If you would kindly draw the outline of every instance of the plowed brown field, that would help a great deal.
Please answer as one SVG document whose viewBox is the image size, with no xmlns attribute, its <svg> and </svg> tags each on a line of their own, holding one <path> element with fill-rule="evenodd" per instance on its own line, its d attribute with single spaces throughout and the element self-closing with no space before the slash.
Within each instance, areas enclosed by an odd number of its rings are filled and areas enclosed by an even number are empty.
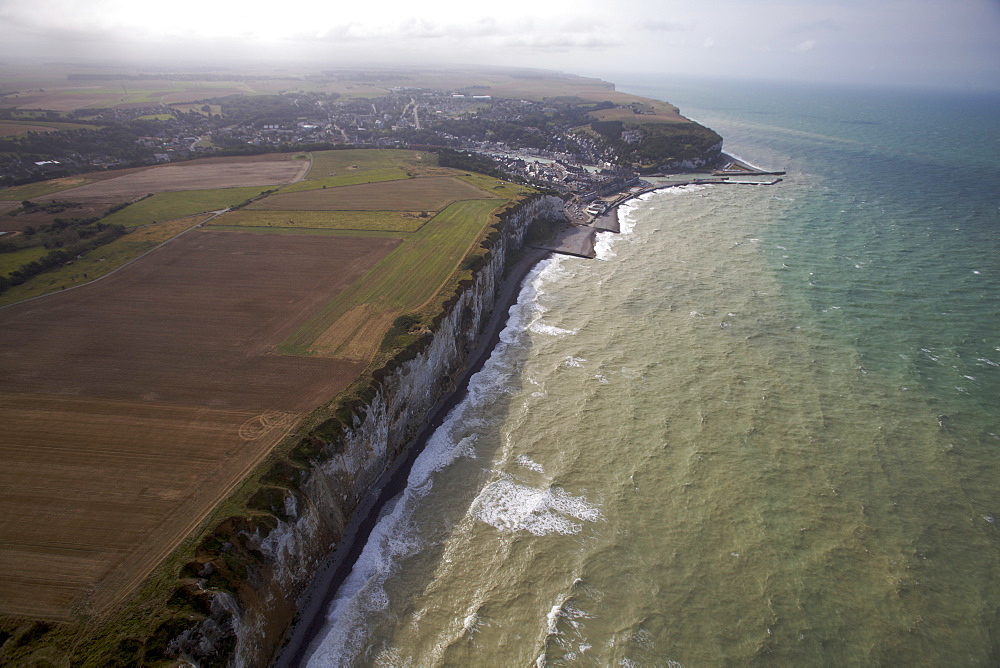
<svg viewBox="0 0 1000 668">
<path fill-rule="evenodd" d="M 353 380 L 363 365 L 341 360 L 270 355 L 270 349 L 296 329 L 313 311 L 357 279 L 399 242 L 392 239 L 289 236 L 197 230 L 179 238 L 112 276 L 91 285 L 0 310 L 0 503 L 0 613 L 68 620 L 74 609 L 100 612 L 129 592 L 224 496 L 304 414 L 336 394 Z"/>
</svg>

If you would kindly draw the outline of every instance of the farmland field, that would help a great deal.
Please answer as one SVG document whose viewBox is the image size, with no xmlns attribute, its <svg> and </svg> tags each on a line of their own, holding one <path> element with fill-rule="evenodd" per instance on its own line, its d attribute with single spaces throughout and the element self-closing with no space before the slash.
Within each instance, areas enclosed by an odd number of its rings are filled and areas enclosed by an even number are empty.
<svg viewBox="0 0 1000 668">
<path fill-rule="evenodd" d="M 53 223 L 56 218 L 75 217 L 83 218 L 92 217 L 99 217 L 105 214 L 111 205 L 121 203 L 120 201 L 92 201 L 88 202 L 74 202 L 64 210 L 57 212 L 51 212 L 44 209 L 37 209 L 30 212 L 20 211 L 9 211 L 7 215 L 0 216 L 0 231 L 18 231 L 23 230 L 29 225 L 36 228 Z M 63 201 L 61 197 L 55 197 L 51 199 Z M 17 215 L 8 215 L 13 213 Z"/>
<path fill-rule="evenodd" d="M 261 187 L 254 187 L 183 191 L 161 192 L 133 204 L 104 218 L 102 222 L 132 227 L 189 216 L 203 212 L 223 209 L 240 203 L 261 193 Z"/>
<path fill-rule="evenodd" d="M 42 119 L 26 119 L 24 120 L 10 120 L 0 121 L 0 137 L 6 137 L 15 136 L 29 132 L 49 132 L 57 130 L 90 129 L 97 129 L 95 125 L 53 121 L 49 121 Z"/>
<path fill-rule="evenodd" d="M 495 212 L 527 191 L 520 186 L 437 166 L 435 155 L 399 150 L 343 150 L 293 154 L 213 159 L 87 175 L 0 191 L 13 209 L 24 199 L 77 203 L 59 216 L 101 213 L 111 204 L 155 193 L 103 219 L 132 228 L 127 235 L 0 294 L 0 425 L 0 593 L 0 614 L 17 617 L 69 621 L 112 610 L 310 413 L 345 390 L 374 359 L 394 319 L 402 313 L 431 313 L 444 288 L 463 277 L 462 260 L 480 241 Z M 209 212 L 236 204 L 304 176 L 308 178 L 235 211 L 211 219 Z M 9 224 L 22 225 L 37 213 L 18 213 Z"/>
<path fill-rule="evenodd" d="M 345 360 L 274 356 L 269 351 L 319 307 L 352 283 L 400 242 L 394 239 L 287 236 L 194 230 L 118 273 L 85 287 L 0 309 L 4 345 L 0 352 L 0 454 L 6 464 L 0 472 L 0 592 L 0 613 L 66 620 L 84 592 L 97 611 L 114 602 L 153 567 L 303 415 L 333 396 L 355 378 L 363 365 Z"/>
<path fill-rule="evenodd" d="M 220 166 L 234 163 L 249 164 L 280 162 L 290 162 L 300 169 L 307 168 L 309 163 L 305 154 L 285 153 L 274 153 L 252 156 L 202 158 L 172 165 L 162 165 L 93 172 L 35 183 L 0 189 L 0 202 L 9 201 L 18 202 L 27 199 L 34 199 L 55 193 L 60 193 L 86 185 L 116 179 L 174 166 L 192 167 L 199 166 Z M 159 179 L 152 179 L 152 187 L 134 196 L 139 196 L 164 190 L 183 190 L 168 180 L 163 184 L 170 187 L 158 188 Z M 194 189 L 232 187 L 231 183 L 217 186 L 210 183 L 206 185 L 196 184 Z M 262 173 L 268 173 L 269 168 L 261 167 Z M 241 183 L 234 186 L 246 186 L 253 184 Z M 57 199 L 67 199 L 62 194 Z M 156 171 L 157 176 L 165 172 Z"/>
<path fill-rule="evenodd" d="M 400 242 L 392 239 L 368 238 L 303 237 L 194 230 L 113 276 L 83 288 L 0 310 L 0 324 L 5 336 L 5 347 L 0 350 L 0 391 L 70 394 L 125 400 L 143 399 L 238 409 L 306 410 L 327 396 L 328 382 L 309 390 L 317 374 L 336 376 L 330 361 L 286 358 L 269 355 L 270 349 L 294 331 L 316 308 L 342 291 Z M 226 370 L 205 374 L 215 364 L 222 364 Z"/>
<path fill-rule="evenodd" d="M 295 414 L 276 413 L 268 416 L 274 428 L 247 439 L 240 437 L 262 412 L 211 409 L 162 403 L 109 401 L 83 397 L 0 393 L 0 418 L 5 428 L 0 440 L 0 490 L 4 513 L 0 514 L 0 612 L 9 615 L 69 620 L 74 610 L 102 609 L 114 602 L 149 571 L 251 467 L 259 461 L 293 424 Z"/>
<path fill-rule="evenodd" d="M 209 164 L 198 164 L 193 162 L 172 164 L 149 168 L 114 178 L 69 189 L 58 193 L 58 199 L 110 201 L 121 201 L 156 192 L 194 190 L 254 186 L 268 186 L 291 183 L 301 176 L 308 167 L 308 162 L 303 160 L 265 161 L 250 162 L 236 159 L 230 162 L 220 162 Z M 46 199 L 55 199 L 56 195 L 47 195 Z"/>
<path fill-rule="evenodd" d="M 313 164 L 306 178 L 311 180 L 349 173 L 353 171 L 363 171 L 390 168 L 404 169 L 409 166 L 437 166 L 437 155 L 409 150 L 389 149 L 347 149 L 317 152 L 313 154 Z"/>
<path fill-rule="evenodd" d="M 443 176 L 367 184 L 363 184 L 291 193 L 279 193 L 251 205 L 248 209 L 285 211 L 308 210 L 351 210 L 438 211 L 458 200 L 479 199 L 495 196 L 455 177 Z"/>
<path fill-rule="evenodd" d="M 363 305 L 369 310 L 366 317 L 378 316 L 385 324 L 382 334 L 395 316 L 405 311 L 419 311 L 434 297 L 456 269 L 489 220 L 489 215 L 507 200 L 492 199 L 457 202 L 448 207 L 366 273 L 364 277 L 325 305 L 279 347 L 280 351 L 292 354 L 338 355 L 355 340 L 371 333 L 344 326 L 343 318 L 360 325 L 356 308 Z"/>
<path fill-rule="evenodd" d="M 76 85 L 62 85 L 0 97 L 1 105 L 21 109 L 44 109 L 64 112 L 91 107 L 108 107 L 123 108 L 163 104 L 188 103 L 203 99 L 238 94 L 251 94 L 263 92 L 276 82 L 266 82 L 267 86 L 253 87 L 254 82 L 203 82 L 155 80 L 129 80 L 124 82 L 111 76 L 107 79 L 80 83 Z M 293 88 L 302 82 L 280 81 L 281 88 Z"/>
<path fill-rule="evenodd" d="M 93 174 L 82 175 L 62 178 L 19 186 L 0 189 L 0 200 L 7 201 L 13 201 L 20 205 L 20 201 L 70 189 L 97 181 Z"/>
<path fill-rule="evenodd" d="M 224 213 L 207 224 L 211 226 L 308 229 L 380 231 L 399 232 L 414 232 L 428 221 L 428 217 L 420 217 L 419 212 L 380 211 L 268 211 L 243 209 Z"/>
<path fill-rule="evenodd" d="M 8 137 L 20 135 L 29 132 L 52 132 L 57 128 L 43 126 L 34 124 L 5 121 L 0 121 L 0 137 Z"/>
<path fill-rule="evenodd" d="M 403 169 L 389 167 L 366 170 L 348 171 L 344 173 L 323 178 L 310 179 L 301 181 L 283 189 L 285 193 L 329 187 L 333 187 L 405 179 L 410 177 Z"/>
<path fill-rule="evenodd" d="M 52 292 L 70 288 L 90 282 L 106 274 L 149 251 L 171 238 L 191 228 L 208 217 L 203 215 L 160 223 L 133 230 L 129 233 L 77 259 L 73 263 L 33 277 L 23 284 L 11 288 L 0 294 L 0 307 Z"/>
</svg>

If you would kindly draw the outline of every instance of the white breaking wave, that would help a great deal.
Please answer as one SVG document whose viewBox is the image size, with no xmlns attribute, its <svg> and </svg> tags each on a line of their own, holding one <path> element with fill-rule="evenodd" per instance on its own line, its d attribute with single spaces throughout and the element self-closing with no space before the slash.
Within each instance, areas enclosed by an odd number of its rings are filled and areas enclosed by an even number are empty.
<svg viewBox="0 0 1000 668">
<path fill-rule="evenodd" d="M 540 473 L 544 473 L 544 468 L 539 464 L 535 462 L 525 455 L 519 455 L 516 459 L 517 464 L 536 472 Z"/>
<path fill-rule="evenodd" d="M 536 320 L 529 325 L 529 330 L 535 333 L 544 334 L 555 336 L 576 335 L 579 331 L 576 329 L 566 329 L 546 324 L 540 320 Z"/>
<path fill-rule="evenodd" d="M 600 511 L 582 496 L 574 496 L 557 487 L 540 489 L 519 483 L 509 476 L 504 475 L 499 479 L 486 485 L 472 504 L 471 512 L 474 517 L 504 532 L 526 531 L 538 536 L 553 534 L 574 534 L 580 531 L 584 521 L 596 521 L 602 518 Z"/>
</svg>

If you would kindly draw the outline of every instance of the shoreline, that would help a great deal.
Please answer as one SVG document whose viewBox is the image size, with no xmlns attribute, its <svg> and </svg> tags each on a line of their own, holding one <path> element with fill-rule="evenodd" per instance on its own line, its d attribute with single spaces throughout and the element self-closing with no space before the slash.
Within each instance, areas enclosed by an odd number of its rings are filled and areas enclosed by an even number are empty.
<svg viewBox="0 0 1000 668">
<path fill-rule="evenodd" d="M 522 250 L 525 255 L 510 267 L 500 286 L 492 313 L 475 348 L 470 352 L 468 365 L 456 379 L 455 389 L 443 396 L 430 411 L 418 430 L 411 445 L 380 477 L 358 507 L 337 546 L 316 571 L 312 580 L 299 598 L 295 620 L 271 663 L 274 668 L 290 668 L 303 665 L 313 648 L 313 642 L 326 624 L 326 613 L 344 582 L 352 571 L 378 521 L 382 508 L 406 488 L 410 470 L 432 434 L 439 428 L 453 408 L 466 398 L 469 378 L 481 370 L 500 341 L 500 334 L 509 319 L 509 310 L 517 302 L 524 280 L 533 268 L 551 255 L 551 250 L 525 245 Z"/>
</svg>

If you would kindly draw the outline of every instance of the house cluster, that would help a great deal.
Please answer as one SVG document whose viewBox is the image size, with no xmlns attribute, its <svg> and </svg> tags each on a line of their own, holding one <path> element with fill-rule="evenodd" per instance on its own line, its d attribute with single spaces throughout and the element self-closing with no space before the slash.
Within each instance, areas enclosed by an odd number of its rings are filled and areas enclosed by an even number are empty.
<svg viewBox="0 0 1000 668">
<path fill-rule="evenodd" d="M 6 176 L 8 183 L 62 171 L 73 172 L 181 160 L 222 149 L 277 150 L 299 146 L 448 147 L 490 155 L 509 175 L 564 193 L 593 199 L 631 179 L 633 174 L 622 171 L 613 152 L 589 134 L 575 129 L 587 124 L 586 110 L 564 102 L 546 102 L 496 97 L 476 87 L 464 90 L 437 90 L 422 88 L 396 88 L 379 98 L 346 98 L 320 93 L 292 94 L 227 101 L 207 100 L 178 108 L 159 105 L 101 111 L 88 122 L 111 124 L 133 134 L 125 142 L 123 137 L 96 150 L 37 153 L 24 159 L 0 160 L 0 177 Z M 624 131 L 622 139 L 629 143 L 641 140 L 641 131 Z"/>
</svg>

